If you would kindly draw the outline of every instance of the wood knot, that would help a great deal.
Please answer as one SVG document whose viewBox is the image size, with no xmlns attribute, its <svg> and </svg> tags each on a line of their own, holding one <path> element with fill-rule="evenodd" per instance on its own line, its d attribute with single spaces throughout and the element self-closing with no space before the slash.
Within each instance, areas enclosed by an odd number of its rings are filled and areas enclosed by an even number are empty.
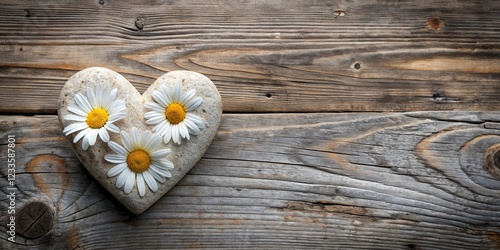
<svg viewBox="0 0 500 250">
<path fill-rule="evenodd" d="M 17 223 L 16 232 L 18 233 L 26 238 L 33 239 L 39 238 L 47 234 L 51 229 L 53 225 L 54 213 L 52 208 L 46 204 L 40 201 L 34 201 L 28 203 L 23 206 L 16 217 L 16 225 Z"/>
<path fill-rule="evenodd" d="M 443 27 L 444 23 L 440 18 L 434 17 L 435 18 L 430 18 L 427 22 L 428 29 L 429 28 L 433 30 L 438 31 Z"/>
<path fill-rule="evenodd" d="M 494 178 L 500 179 L 500 144 L 498 144 L 491 147 L 486 151 L 483 165 L 486 171 L 491 174 Z"/>
<path fill-rule="evenodd" d="M 143 19 L 139 18 L 137 18 L 135 22 L 135 25 L 138 30 L 143 30 L 144 26 L 144 24 Z"/>
<path fill-rule="evenodd" d="M 63 158 L 59 156 L 52 154 L 48 154 L 44 155 L 37 155 L 26 164 L 26 173 L 32 173 L 34 184 L 36 188 L 49 197 L 56 199 L 58 199 L 70 185 L 69 178 L 67 171 L 67 164 Z M 58 183 L 63 186 L 53 185 L 54 183 Z"/>
</svg>

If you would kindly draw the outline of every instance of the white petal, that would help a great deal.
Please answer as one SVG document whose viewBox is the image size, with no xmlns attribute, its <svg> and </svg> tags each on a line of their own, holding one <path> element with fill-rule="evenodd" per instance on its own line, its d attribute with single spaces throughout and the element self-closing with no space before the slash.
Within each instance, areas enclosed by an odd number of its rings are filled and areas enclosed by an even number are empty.
<svg viewBox="0 0 500 250">
<path fill-rule="evenodd" d="M 165 107 L 161 107 L 161 106 L 154 102 L 149 101 L 145 103 L 145 107 L 154 111 L 161 113 L 165 112 L 166 105 Z"/>
<path fill-rule="evenodd" d="M 179 132 L 182 138 L 186 138 L 188 141 L 190 138 L 189 133 L 187 128 L 185 124 L 183 123 L 185 122 L 182 122 L 178 124 L 179 130 Z"/>
<path fill-rule="evenodd" d="M 174 87 L 173 90 L 171 97 L 172 97 L 172 102 L 179 102 L 182 96 L 182 84 L 179 80 Z"/>
<path fill-rule="evenodd" d="M 87 128 L 87 129 L 80 131 L 74 138 L 73 143 L 75 143 L 83 137 L 92 130 L 91 128 Z"/>
<path fill-rule="evenodd" d="M 124 169 L 119 176 L 116 181 L 116 187 L 119 188 L 123 187 L 129 175 L 134 175 L 134 174 L 128 167 Z"/>
<path fill-rule="evenodd" d="M 133 148 L 132 145 L 133 147 L 129 134 L 124 131 L 123 131 L 120 133 L 123 144 L 123 145 L 128 152 L 131 152 Z"/>
<path fill-rule="evenodd" d="M 127 164 L 126 163 L 122 163 L 120 164 L 119 164 L 110 169 L 107 174 L 108 177 L 113 177 L 124 171 L 125 168 L 127 168 Z"/>
<path fill-rule="evenodd" d="M 92 132 L 91 128 L 89 132 L 88 130 L 88 133 L 86 133 L 82 140 L 82 149 L 84 150 L 88 149 L 89 145 L 89 141 L 90 135 Z"/>
<path fill-rule="evenodd" d="M 110 90 L 110 86 L 109 84 L 105 84 L 103 87 L 101 83 L 100 85 L 100 91 L 96 91 L 96 96 L 98 104 L 99 105 L 104 109 L 108 110 L 108 109 L 112 103 L 116 95 L 116 88 L 113 96 Z"/>
<path fill-rule="evenodd" d="M 117 94 L 117 88 L 113 88 L 115 89 L 111 89 L 109 92 L 109 97 L 111 98 L 108 98 L 112 101 L 114 100 Z M 111 87 L 107 86 L 108 89 Z"/>
<path fill-rule="evenodd" d="M 131 134 L 131 138 L 132 148 L 136 148 L 138 145 L 142 145 L 140 143 L 140 138 L 141 138 L 138 130 L 135 126 L 134 128 L 133 126 Z"/>
<path fill-rule="evenodd" d="M 150 131 L 146 131 L 139 135 L 139 140 L 138 144 L 143 146 L 145 149 L 148 144 L 149 144 L 151 140 L 152 134 Z"/>
<path fill-rule="evenodd" d="M 145 194 L 145 184 L 144 179 L 142 173 L 137 173 L 139 174 L 136 174 L 137 187 L 138 187 L 139 194 L 142 198 Z"/>
<path fill-rule="evenodd" d="M 115 122 L 122 119 L 126 117 L 126 113 L 123 111 L 119 112 L 116 112 L 112 114 L 109 115 L 108 122 L 111 123 Z"/>
<path fill-rule="evenodd" d="M 106 108 L 110 108 L 111 105 L 114 101 L 117 94 L 117 89 L 115 88 L 110 91 L 109 92 L 108 96 L 105 101 L 104 99 L 103 106 Z M 109 90 L 109 86 L 105 86 L 108 88 Z"/>
<path fill-rule="evenodd" d="M 172 126 L 169 122 L 168 125 L 166 129 L 166 132 L 163 138 L 163 141 L 166 145 L 171 139 L 172 135 L 172 131 L 173 125 Z"/>
<path fill-rule="evenodd" d="M 152 163 L 156 166 L 161 169 L 170 170 L 168 169 L 173 169 L 174 167 L 173 163 L 167 160 L 163 159 L 158 159 L 160 160 L 152 160 Z"/>
<path fill-rule="evenodd" d="M 104 88 L 101 93 L 101 104 L 104 109 L 109 109 L 113 103 L 114 99 L 115 101 L 116 93 L 119 91 L 115 88 L 111 90 L 110 91 L 111 86 L 108 84 L 107 83 L 104 87 Z"/>
<path fill-rule="evenodd" d="M 109 131 L 115 133 L 119 133 L 120 131 L 120 129 L 115 125 L 111 123 L 107 123 L 103 126 Z"/>
<path fill-rule="evenodd" d="M 151 118 L 146 121 L 146 124 L 151 125 L 157 124 L 162 122 L 166 120 L 165 116 L 163 115 L 158 115 L 156 116 L 155 116 Z"/>
<path fill-rule="evenodd" d="M 156 125 L 153 129 L 153 132 L 155 132 L 161 136 L 162 136 L 166 133 L 167 129 L 167 126 L 170 126 L 168 121 L 164 120 L 166 121 L 161 122 L 161 123 Z"/>
<path fill-rule="evenodd" d="M 148 119 L 159 118 L 157 117 L 164 119 L 165 119 L 165 114 L 164 112 L 150 111 L 148 112 L 144 115 L 145 120 L 146 119 Z"/>
<path fill-rule="evenodd" d="M 156 119 L 152 120 L 146 120 L 146 124 L 149 125 L 157 125 L 163 121 Z"/>
<path fill-rule="evenodd" d="M 87 113 L 91 112 L 92 108 L 87 99 L 87 98 L 82 95 L 78 93 L 75 96 L 75 100 L 78 106 L 86 113 Z"/>
<path fill-rule="evenodd" d="M 172 138 L 175 143 L 180 144 L 180 139 L 179 128 L 178 124 L 174 124 L 176 125 L 172 125 Z"/>
<path fill-rule="evenodd" d="M 172 176 L 170 172 L 168 170 L 162 169 L 154 165 L 150 165 L 149 169 L 153 170 L 155 172 L 161 176 L 169 178 Z"/>
<path fill-rule="evenodd" d="M 145 171 L 142 173 L 145 181 L 149 188 L 154 192 L 156 192 L 158 190 L 158 186 L 154 178 L 151 174 L 152 171 L 148 169 L 149 170 Z"/>
<path fill-rule="evenodd" d="M 91 104 L 92 109 L 99 108 L 97 104 L 96 97 L 93 91 L 90 87 L 87 87 L 87 96 L 90 106 Z M 97 88 L 98 91 L 100 85 L 98 85 Z"/>
<path fill-rule="evenodd" d="M 108 142 L 110 139 L 109 134 L 106 129 L 107 128 L 103 127 L 99 129 L 99 136 L 103 142 Z"/>
<path fill-rule="evenodd" d="M 202 104 L 203 100 L 201 97 L 196 97 L 188 102 L 185 106 L 185 107 L 188 112 L 196 110 L 196 109 Z"/>
<path fill-rule="evenodd" d="M 100 131 L 96 129 L 92 129 L 89 133 L 88 135 L 89 137 L 89 145 L 92 146 L 94 145 L 97 139 L 97 137 L 99 132 Z"/>
<path fill-rule="evenodd" d="M 160 136 L 156 134 L 152 134 L 148 139 L 147 141 L 142 144 L 145 149 L 150 152 L 154 151 L 160 144 L 161 142 L 161 138 Z"/>
<path fill-rule="evenodd" d="M 171 91 L 164 85 L 161 85 L 160 87 L 160 91 L 165 99 L 167 103 L 168 104 L 172 103 L 171 95 Z M 165 105 L 164 107 L 166 107 Z"/>
<path fill-rule="evenodd" d="M 78 123 L 73 123 L 69 125 L 64 128 L 63 133 L 65 133 L 65 135 L 68 135 L 74 132 L 82 130 L 86 128 L 88 128 L 88 124 L 85 122 L 76 122 Z"/>
<path fill-rule="evenodd" d="M 190 100 L 191 100 L 191 99 L 196 93 L 197 92 L 193 89 L 190 89 L 183 94 L 182 95 L 181 100 L 180 98 L 180 103 L 185 104 Z"/>
<path fill-rule="evenodd" d="M 154 179 L 161 183 L 163 183 L 167 180 L 166 179 L 165 177 L 160 175 L 156 172 L 151 169 L 153 167 L 151 166 L 150 166 L 147 171 Z"/>
<path fill-rule="evenodd" d="M 127 176 L 127 177 L 124 188 L 124 192 L 128 194 L 128 192 L 129 194 L 135 185 L 135 176 L 136 174 L 129 170 L 132 173 Z"/>
<path fill-rule="evenodd" d="M 106 111 L 110 113 L 110 114 L 120 112 L 126 110 L 126 108 L 125 101 L 121 100 L 115 100 L 117 101 L 113 101 L 107 109 Z"/>
<path fill-rule="evenodd" d="M 167 156 L 167 155 L 171 153 L 171 150 L 169 149 L 160 149 L 162 150 L 154 151 L 154 152 L 150 154 L 150 156 L 153 160 L 163 158 Z"/>
<path fill-rule="evenodd" d="M 189 119 L 185 119 L 183 122 L 187 127 L 189 131 L 189 133 L 196 135 L 200 133 L 201 131 L 197 125 L 192 121 Z"/>
<path fill-rule="evenodd" d="M 106 154 L 104 158 L 105 158 L 106 161 L 113 163 L 126 163 L 126 157 L 124 155 L 118 154 Z"/>
<path fill-rule="evenodd" d="M 205 126 L 205 122 L 197 115 L 192 113 L 187 113 L 186 115 L 186 119 L 189 119 L 197 125 L 198 127 L 203 128 Z"/>
<path fill-rule="evenodd" d="M 86 117 L 78 115 L 74 115 L 71 114 L 64 116 L 64 120 L 69 121 L 77 121 L 84 122 L 88 119 Z"/>
<path fill-rule="evenodd" d="M 69 106 L 67 107 L 68 111 L 69 111 L 81 116 L 85 117 L 85 120 L 88 115 L 88 112 L 85 112 L 84 110 L 77 106 Z"/>
<path fill-rule="evenodd" d="M 125 156 L 128 155 L 128 151 L 123 147 L 119 144 L 115 142 L 109 140 L 108 145 L 115 153 Z"/>
<path fill-rule="evenodd" d="M 105 103 L 106 104 L 107 97 L 109 94 L 109 85 L 103 86 L 103 84 L 97 84 L 96 89 L 96 99 L 100 107 L 106 109 Z"/>
<path fill-rule="evenodd" d="M 153 90 L 152 95 L 153 99 L 159 104 L 162 106 L 168 106 L 169 103 L 167 101 L 163 94 L 162 94 L 158 91 L 157 90 Z"/>
</svg>

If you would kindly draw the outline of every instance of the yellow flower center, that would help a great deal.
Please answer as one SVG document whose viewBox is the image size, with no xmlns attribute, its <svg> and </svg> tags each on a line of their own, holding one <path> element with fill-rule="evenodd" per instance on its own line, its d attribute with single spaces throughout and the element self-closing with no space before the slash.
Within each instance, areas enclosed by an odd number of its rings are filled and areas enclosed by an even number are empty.
<svg viewBox="0 0 500 250">
<path fill-rule="evenodd" d="M 148 169 L 150 165 L 151 161 L 151 159 L 148 153 L 142 150 L 138 149 L 133 151 L 128 154 L 127 159 L 127 164 L 129 169 L 135 173 L 140 173 Z"/>
<path fill-rule="evenodd" d="M 89 113 L 86 121 L 89 127 L 95 129 L 100 128 L 104 126 L 108 120 L 108 115 L 107 111 L 101 108 L 97 108 L 95 109 L 94 109 L 90 112 Z"/>
<path fill-rule="evenodd" d="M 185 119 L 186 113 L 183 106 L 177 103 L 172 103 L 166 108 L 165 115 L 167 120 L 172 124 L 177 124 L 181 122 Z"/>
</svg>

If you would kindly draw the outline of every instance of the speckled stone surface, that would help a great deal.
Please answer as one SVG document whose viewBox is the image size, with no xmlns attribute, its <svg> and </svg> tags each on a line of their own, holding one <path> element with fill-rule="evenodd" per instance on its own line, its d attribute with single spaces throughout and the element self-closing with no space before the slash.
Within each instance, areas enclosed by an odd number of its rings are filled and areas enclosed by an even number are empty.
<svg viewBox="0 0 500 250">
<path fill-rule="evenodd" d="M 63 128 L 74 121 L 64 121 L 64 115 L 71 114 L 67 109 L 68 105 L 75 105 L 74 96 L 77 92 L 86 95 L 87 85 L 95 91 L 97 83 L 111 84 L 111 88 L 118 88 L 117 98 L 126 101 L 127 113 L 126 118 L 113 123 L 123 131 L 130 133 L 132 127 L 137 127 L 141 131 L 151 131 L 154 125 L 146 125 L 144 115 L 149 110 L 144 107 L 144 102 L 153 101 L 151 95 L 153 90 L 158 89 L 161 84 L 172 86 L 180 79 L 183 84 L 183 91 L 190 89 L 196 89 L 196 96 L 203 97 L 203 102 L 195 112 L 208 124 L 199 135 L 192 135 L 190 140 L 182 139 L 181 145 L 175 144 L 171 141 L 167 144 L 162 143 L 159 148 L 168 148 L 173 151 L 165 158 L 174 164 L 174 169 L 170 171 L 173 175 L 164 183 L 158 183 L 160 189 L 154 193 L 146 186 L 146 195 L 140 198 L 136 184 L 131 193 L 127 194 L 121 189 L 114 187 L 117 177 L 107 178 L 107 171 L 115 165 L 104 160 L 104 155 L 114 152 L 99 138 L 94 146 L 90 146 L 87 150 L 82 150 L 82 139 L 76 143 L 71 143 L 78 132 L 71 134 L 67 136 L 68 141 L 77 156 L 82 163 L 98 182 L 103 186 L 133 213 L 139 214 L 145 211 L 172 188 L 200 159 L 209 146 L 218 129 L 222 114 L 222 107 L 221 98 L 217 89 L 210 79 L 199 73 L 188 71 L 174 71 L 167 73 L 160 77 L 141 95 L 123 76 L 109 69 L 95 67 L 82 70 L 68 79 L 59 96 L 59 107 L 58 112 L 59 120 Z M 122 144 L 120 135 L 109 132 L 110 140 Z"/>
</svg>

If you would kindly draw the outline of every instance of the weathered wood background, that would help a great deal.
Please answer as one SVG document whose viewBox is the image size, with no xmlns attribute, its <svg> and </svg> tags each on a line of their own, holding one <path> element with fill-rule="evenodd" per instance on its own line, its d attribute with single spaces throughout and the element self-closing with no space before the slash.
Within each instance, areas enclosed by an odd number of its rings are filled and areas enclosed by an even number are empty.
<svg viewBox="0 0 500 250">
<path fill-rule="evenodd" d="M 0 249 L 246 248 L 405 249 L 500 249 L 500 152 L 500 75 L 500 1 L 310 1 L 300 0 L 186 1 L 164 0 L 121 1 L 111 0 L 77 1 L 19 1 L 0 3 L 0 158 L 1 216 Z M 203 158 L 179 184 L 145 213 L 136 216 L 127 211 L 88 174 L 68 147 L 56 117 L 57 96 L 67 78 L 81 69 L 93 66 L 103 66 L 123 74 L 142 92 L 159 76 L 171 70 L 184 69 L 200 72 L 212 79 L 221 93 L 225 112 L 219 133 Z M 8 134 L 16 136 L 16 244 L 8 241 L 7 139 Z"/>
</svg>

